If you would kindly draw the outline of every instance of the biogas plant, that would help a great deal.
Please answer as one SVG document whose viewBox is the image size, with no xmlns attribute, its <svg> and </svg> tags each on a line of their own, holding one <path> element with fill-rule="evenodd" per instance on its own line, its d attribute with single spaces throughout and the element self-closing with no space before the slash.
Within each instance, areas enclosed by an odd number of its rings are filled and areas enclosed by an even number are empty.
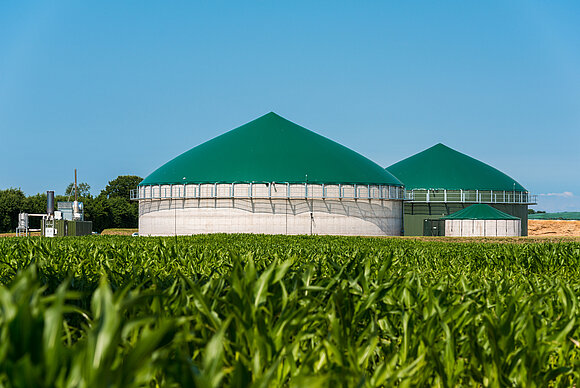
<svg viewBox="0 0 580 388">
<path fill-rule="evenodd" d="M 139 234 L 157 236 L 226 233 L 302 234 L 368 236 L 428 235 L 445 235 L 446 223 L 449 235 L 526 235 L 527 208 L 532 198 L 519 183 L 513 181 L 513 188 L 507 183 L 512 181 L 508 176 L 483 163 L 438 144 L 434 148 L 445 147 L 440 158 L 448 164 L 435 164 L 428 159 L 422 167 L 421 153 L 386 169 L 348 148 L 283 118 L 274 113 L 270 113 L 193 148 L 169 161 L 147 176 L 131 194 L 133 200 L 139 200 Z M 498 211 L 468 212 L 473 217 L 507 217 L 511 219 L 509 229 L 502 221 L 493 227 L 481 227 L 477 218 L 451 222 L 442 218 L 474 204 L 492 205 Z M 464 167 L 456 166 L 456 162 L 464 163 Z M 516 218 L 520 226 L 512 226 Z"/>
</svg>

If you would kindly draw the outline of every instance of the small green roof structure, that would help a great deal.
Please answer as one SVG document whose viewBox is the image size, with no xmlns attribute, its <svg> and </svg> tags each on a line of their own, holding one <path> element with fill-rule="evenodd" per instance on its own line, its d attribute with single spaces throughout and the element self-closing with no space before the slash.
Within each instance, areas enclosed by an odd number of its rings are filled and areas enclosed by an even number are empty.
<svg viewBox="0 0 580 388">
<path fill-rule="evenodd" d="M 475 204 L 470 206 L 447 216 L 440 218 L 443 220 L 520 220 L 520 218 L 513 216 L 501 211 L 494 208 L 486 204 Z"/>
<path fill-rule="evenodd" d="M 352 150 L 270 112 L 263 116 L 217 137 L 187 151 L 160 167 L 144 179 L 139 185 L 210 183 L 266 182 L 345 184 L 366 184 L 402 186 L 401 182 L 382 167 Z"/>
<path fill-rule="evenodd" d="M 449 190 L 487 190 L 527 192 L 525 188 L 512 178 L 498 170 L 480 161 L 439 143 L 425 150 L 387 167 L 387 170 L 402 182 L 407 190 L 417 189 L 422 190 L 436 189 Z"/>
</svg>

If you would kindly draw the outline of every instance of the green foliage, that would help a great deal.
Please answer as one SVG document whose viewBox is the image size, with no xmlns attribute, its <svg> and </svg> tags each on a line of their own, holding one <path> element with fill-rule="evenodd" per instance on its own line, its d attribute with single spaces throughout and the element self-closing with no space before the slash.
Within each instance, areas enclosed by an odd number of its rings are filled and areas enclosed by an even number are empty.
<svg viewBox="0 0 580 388">
<path fill-rule="evenodd" d="M 20 211 L 33 214 L 45 214 L 47 210 L 47 193 L 38 193 L 38 194 L 30 196 L 26 198 L 24 207 Z M 37 228 L 37 229 L 41 227 L 40 222 L 40 218 L 36 217 L 30 217 L 29 220 L 29 227 L 32 228 Z"/>
<path fill-rule="evenodd" d="M 528 214 L 542 214 L 547 212 L 545 211 L 539 210 L 537 211 L 531 208 L 528 208 Z"/>
<path fill-rule="evenodd" d="M 91 187 L 88 183 L 82 182 L 78 184 L 77 185 L 77 197 L 91 197 Z M 74 197 L 75 194 L 74 183 L 70 183 L 67 187 L 64 194 L 65 196 Z"/>
<path fill-rule="evenodd" d="M 130 191 L 136 189 L 142 178 L 135 176 L 120 176 L 111 181 L 96 199 L 87 202 L 85 208 L 90 215 L 90 220 L 93 221 L 93 229 L 97 231 L 101 231 L 108 228 L 133 228 L 138 226 L 138 202 L 130 200 Z"/>
<path fill-rule="evenodd" d="M 421 242 L 397 239 L 231 235 L 211 235 L 173 238 L 95 237 L 54 239 L 8 238 L 0 240 L 0 303 L 0 386 L 199 386 L 441 386 L 577 386 L 580 381 L 580 243 L 512 244 L 480 244 Z"/>
<path fill-rule="evenodd" d="M 115 179 L 109 182 L 105 189 L 101 193 L 109 198 L 116 197 L 126 198 L 124 199 L 130 200 L 130 191 L 136 189 L 139 184 L 143 179 L 143 178 L 136 176 L 128 175 L 126 176 L 119 176 Z"/>
<path fill-rule="evenodd" d="M 138 203 L 130 201 L 121 197 L 112 197 L 108 198 L 104 195 L 100 195 L 96 198 L 85 202 L 85 207 L 86 219 L 93 221 L 93 230 L 97 231 L 101 231 L 108 228 L 135 228 L 138 224 Z"/>
<path fill-rule="evenodd" d="M 18 224 L 18 214 L 25 206 L 26 198 L 23 192 L 19 189 L 10 188 L 6 190 L 0 190 L 0 232 L 5 232 L 14 231 Z"/>
</svg>

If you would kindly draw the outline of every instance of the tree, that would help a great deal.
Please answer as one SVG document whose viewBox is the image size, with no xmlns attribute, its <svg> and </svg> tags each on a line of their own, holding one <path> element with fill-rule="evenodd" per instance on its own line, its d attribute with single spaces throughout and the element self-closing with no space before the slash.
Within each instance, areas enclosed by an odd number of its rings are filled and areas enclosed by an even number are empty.
<svg viewBox="0 0 580 388">
<path fill-rule="evenodd" d="M 90 202 L 85 208 L 85 215 L 90 214 L 90 219 L 93 223 L 93 229 L 100 232 L 105 229 L 112 228 L 135 228 L 138 224 L 138 204 L 131 202 L 125 198 L 117 197 L 108 198 L 104 195 L 100 195 Z"/>
<path fill-rule="evenodd" d="M 109 182 L 105 189 L 101 193 L 101 195 L 106 195 L 107 198 L 118 197 L 124 198 L 130 201 L 130 191 L 136 189 L 139 184 L 143 179 L 143 178 L 137 176 L 128 175 L 124 176 L 119 176 L 115 179 Z"/>
<path fill-rule="evenodd" d="M 37 194 L 27 197 L 26 200 L 25 210 L 27 213 L 40 214 L 45 214 L 47 210 L 47 193 L 37 193 Z"/>
<path fill-rule="evenodd" d="M 108 199 L 111 215 L 112 227 L 117 228 L 133 228 L 138 226 L 138 203 L 132 203 L 124 198 L 118 197 L 114 197 Z"/>
<path fill-rule="evenodd" d="M 125 176 L 120 176 L 109 182 L 105 189 L 94 199 L 89 199 L 85 205 L 85 219 L 92 221 L 94 230 L 99 231 L 109 228 L 134 228 L 138 226 L 138 203 L 130 200 L 130 191 L 136 189 L 142 178 L 136 176 L 129 175 Z"/>
<path fill-rule="evenodd" d="M 47 193 L 37 193 L 36 195 L 28 196 L 26 199 L 24 209 L 25 212 L 35 214 L 45 214 L 47 210 Z M 39 217 L 30 217 L 29 220 L 29 228 L 40 228 L 41 220 Z"/>
<path fill-rule="evenodd" d="M 88 183 L 82 182 L 77 185 L 77 195 L 81 197 L 91 197 L 91 195 L 90 191 L 91 187 Z M 75 192 L 74 191 L 74 183 L 70 183 L 67 187 L 65 191 L 65 196 L 74 196 Z"/>
<path fill-rule="evenodd" d="M 108 199 L 104 196 L 100 196 L 90 201 L 85 206 L 85 219 L 93 222 L 93 230 L 101 232 L 103 230 L 112 227 L 112 223 L 110 207 L 108 203 Z"/>
<path fill-rule="evenodd" d="M 14 232 L 18 224 L 18 214 L 24 211 L 26 198 L 25 194 L 19 189 L 10 188 L 6 190 L 0 190 L 0 232 Z"/>
<path fill-rule="evenodd" d="M 537 211 L 533 210 L 535 209 L 530 209 L 529 207 L 528 212 L 528 214 L 539 214 L 546 213 L 546 211 L 539 210 Z"/>
</svg>

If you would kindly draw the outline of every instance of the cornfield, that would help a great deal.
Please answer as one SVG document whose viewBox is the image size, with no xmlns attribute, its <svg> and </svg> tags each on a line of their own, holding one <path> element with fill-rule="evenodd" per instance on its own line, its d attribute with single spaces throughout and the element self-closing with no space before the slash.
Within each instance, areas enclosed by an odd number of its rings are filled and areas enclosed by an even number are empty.
<svg viewBox="0 0 580 388">
<path fill-rule="evenodd" d="M 399 239 L 233 235 L 212 235 L 172 238 L 95 237 L 51 239 L 29 238 L 0 238 L 0 387 L 221 387 L 298 387 L 453 386 L 506 387 L 580 386 L 580 246 L 579 242 L 520 244 L 422 242 Z"/>
</svg>

